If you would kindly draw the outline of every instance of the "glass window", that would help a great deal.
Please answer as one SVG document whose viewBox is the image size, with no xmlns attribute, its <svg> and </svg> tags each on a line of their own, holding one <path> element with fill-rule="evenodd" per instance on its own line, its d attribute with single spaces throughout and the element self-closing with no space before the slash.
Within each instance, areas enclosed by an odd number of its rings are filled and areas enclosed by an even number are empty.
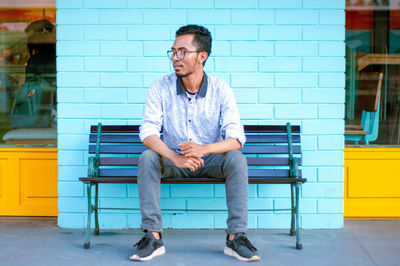
<svg viewBox="0 0 400 266">
<path fill-rule="evenodd" d="M 56 144 L 56 30 L 55 26 L 56 18 L 55 0 L 50 1 L 44 0 L 1 0 L 0 5 L 0 144 L 5 145 L 9 144 L 13 145 L 18 144 L 24 145 L 41 144 Z"/>
<path fill-rule="evenodd" d="M 346 123 L 345 138 L 347 144 L 367 144 L 400 145 L 400 19 L 400 0 L 346 0 Z"/>
</svg>

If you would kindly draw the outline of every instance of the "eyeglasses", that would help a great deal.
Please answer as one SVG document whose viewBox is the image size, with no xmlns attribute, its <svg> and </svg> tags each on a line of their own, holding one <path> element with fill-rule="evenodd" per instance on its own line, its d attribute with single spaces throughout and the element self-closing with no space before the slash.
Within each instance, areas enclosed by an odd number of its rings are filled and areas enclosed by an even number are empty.
<svg viewBox="0 0 400 266">
<path fill-rule="evenodd" d="M 167 51 L 167 55 L 170 60 L 171 60 L 176 56 L 177 59 L 180 60 L 184 59 L 185 58 L 185 54 L 190 53 L 198 53 L 201 51 L 192 51 L 180 50 L 176 51 L 172 50 L 168 50 L 170 51 Z"/>
</svg>

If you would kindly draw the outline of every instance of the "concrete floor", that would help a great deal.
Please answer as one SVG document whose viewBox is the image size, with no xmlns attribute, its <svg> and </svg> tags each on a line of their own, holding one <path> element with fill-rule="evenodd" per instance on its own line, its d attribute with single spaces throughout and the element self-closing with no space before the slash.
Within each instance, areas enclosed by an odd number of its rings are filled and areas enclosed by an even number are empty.
<svg viewBox="0 0 400 266">
<path fill-rule="evenodd" d="M 344 228 L 340 230 L 302 230 L 303 250 L 295 250 L 295 238 L 289 236 L 287 230 L 249 230 L 248 235 L 253 244 L 258 248 L 261 259 L 256 265 L 369 265 L 400 265 L 400 220 L 345 220 Z M 129 261 L 132 245 L 141 238 L 142 234 L 138 229 L 114 230 L 104 230 L 100 236 L 92 236 L 90 250 L 83 249 L 83 230 L 57 228 L 55 219 L 31 219 L 1 218 L 0 223 L 0 266 L 45 265 L 74 265 L 93 265 L 98 266 L 131 265 L 138 262 Z M 244 263 L 223 254 L 225 235 L 224 230 L 165 230 L 164 237 L 167 253 L 150 261 L 145 265 L 243 265 Z"/>
</svg>

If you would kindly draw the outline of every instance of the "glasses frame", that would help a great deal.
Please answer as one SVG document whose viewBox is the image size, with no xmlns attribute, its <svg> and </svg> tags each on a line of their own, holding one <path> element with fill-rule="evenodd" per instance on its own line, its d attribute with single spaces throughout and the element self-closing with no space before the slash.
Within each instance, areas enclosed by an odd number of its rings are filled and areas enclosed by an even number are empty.
<svg viewBox="0 0 400 266">
<path fill-rule="evenodd" d="M 179 60 L 183 60 L 185 57 L 187 53 L 199 53 L 202 51 L 196 51 L 180 50 L 176 51 L 172 50 L 168 50 L 167 52 L 167 56 L 171 61 L 176 56 L 177 59 Z M 180 57 L 180 54 L 184 54 L 182 55 Z"/>
</svg>

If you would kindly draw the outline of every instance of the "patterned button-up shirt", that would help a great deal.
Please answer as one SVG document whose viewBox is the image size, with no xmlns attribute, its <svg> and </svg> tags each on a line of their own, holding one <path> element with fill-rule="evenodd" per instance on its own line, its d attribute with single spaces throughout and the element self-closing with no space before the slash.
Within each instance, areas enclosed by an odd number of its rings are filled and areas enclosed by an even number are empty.
<svg viewBox="0 0 400 266">
<path fill-rule="evenodd" d="M 154 82 L 150 87 L 146 101 L 145 110 L 142 124 L 140 128 L 140 137 L 142 141 L 148 136 L 153 135 L 160 137 L 160 132 L 162 125 L 164 134 L 163 140 L 168 147 L 173 150 L 179 152 L 179 144 L 189 141 L 193 141 L 198 144 L 203 145 L 218 142 L 223 139 L 232 138 L 236 139 L 243 145 L 245 141 L 244 128 L 240 121 L 238 110 L 232 89 L 224 82 L 214 77 L 205 74 L 199 92 L 190 100 L 182 84 L 182 80 L 173 73 L 161 78 Z"/>
</svg>

